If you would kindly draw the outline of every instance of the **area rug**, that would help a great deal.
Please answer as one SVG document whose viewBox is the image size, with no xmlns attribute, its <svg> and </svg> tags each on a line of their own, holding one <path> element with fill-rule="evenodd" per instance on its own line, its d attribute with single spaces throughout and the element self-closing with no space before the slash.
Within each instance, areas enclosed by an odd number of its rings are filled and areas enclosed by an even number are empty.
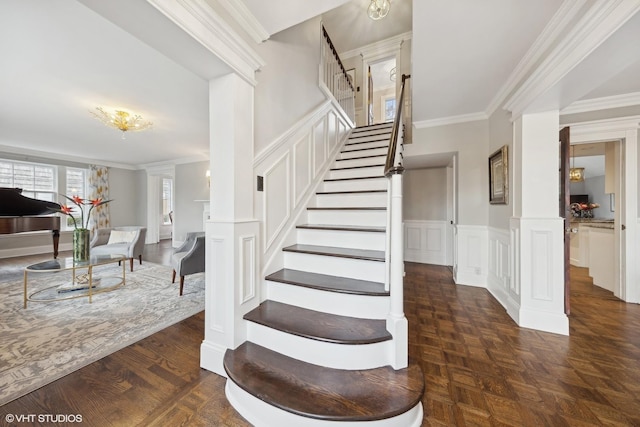
<svg viewBox="0 0 640 427">
<path fill-rule="evenodd" d="M 145 262 L 134 266 L 134 272 L 126 272 L 126 285 L 112 291 L 94 295 L 92 304 L 85 298 L 51 302 L 29 302 L 27 308 L 23 309 L 23 288 L 22 269 L 18 267 L 0 272 L 0 406 L 144 338 L 156 332 L 204 310 L 204 294 L 205 282 L 204 273 L 187 276 L 183 296 L 179 296 L 179 284 L 171 284 L 171 268 L 164 266 Z M 29 275 L 29 290 L 65 283 L 70 276 L 65 273 L 43 274 Z M 100 266 L 100 274 L 120 274 L 121 270 L 116 264 Z"/>
</svg>

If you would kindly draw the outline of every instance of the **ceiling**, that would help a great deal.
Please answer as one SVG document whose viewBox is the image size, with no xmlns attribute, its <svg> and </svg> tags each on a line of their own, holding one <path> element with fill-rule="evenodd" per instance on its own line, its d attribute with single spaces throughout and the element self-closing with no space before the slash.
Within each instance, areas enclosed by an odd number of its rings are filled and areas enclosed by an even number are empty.
<svg viewBox="0 0 640 427">
<path fill-rule="evenodd" d="M 34 156 L 55 151 L 60 158 L 132 168 L 169 161 L 182 162 L 208 158 L 209 137 L 208 114 L 208 79 L 228 73 L 230 69 L 144 0 L 4 0 L 0 5 L 0 52 L 3 62 L 0 72 L 0 151 Z M 390 14 L 381 21 L 372 21 L 365 14 L 370 0 L 331 0 L 302 3 L 298 0 L 224 0 L 228 3 L 243 4 L 270 35 L 322 13 L 323 22 L 339 51 L 344 52 L 411 31 L 413 52 L 413 93 L 413 121 L 434 121 L 485 114 L 509 77 L 550 20 L 563 4 L 562 0 L 455 0 L 391 0 Z M 640 49 L 636 58 L 627 55 L 616 76 L 590 88 L 575 99 L 589 99 L 640 91 Z M 122 141 L 120 133 L 101 124 L 88 113 L 97 106 L 128 109 L 155 123 L 153 130 L 128 134 Z"/>
</svg>

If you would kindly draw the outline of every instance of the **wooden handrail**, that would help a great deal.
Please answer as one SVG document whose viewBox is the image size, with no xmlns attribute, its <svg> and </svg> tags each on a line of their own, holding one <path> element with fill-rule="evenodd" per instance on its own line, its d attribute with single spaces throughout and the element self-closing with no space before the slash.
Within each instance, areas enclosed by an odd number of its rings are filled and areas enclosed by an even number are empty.
<svg viewBox="0 0 640 427">
<path fill-rule="evenodd" d="M 401 166 L 394 165 L 396 154 L 398 137 L 400 129 L 400 125 L 402 120 L 402 114 L 404 99 L 405 85 L 405 81 L 412 76 L 403 74 L 400 95 L 399 103 L 398 105 L 390 139 L 390 142 L 385 164 L 385 177 L 395 173 L 400 173 L 405 169 Z"/>
<path fill-rule="evenodd" d="M 351 90 L 355 92 L 355 90 L 353 86 L 351 81 L 350 81 L 346 72 L 346 70 L 340 59 L 337 51 L 333 43 L 324 26 L 322 26 L 322 28 L 323 34 L 328 43 L 335 58 L 340 67 Z"/>
</svg>

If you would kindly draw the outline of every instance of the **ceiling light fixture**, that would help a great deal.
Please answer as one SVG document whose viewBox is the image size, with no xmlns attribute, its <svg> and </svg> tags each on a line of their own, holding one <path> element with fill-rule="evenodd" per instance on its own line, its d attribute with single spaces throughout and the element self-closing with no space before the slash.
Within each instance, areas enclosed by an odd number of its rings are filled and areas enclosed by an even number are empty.
<svg viewBox="0 0 640 427">
<path fill-rule="evenodd" d="M 148 129 L 152 127 L 152 123 L 143 119 L 139 114 L 131 114 L 128 112 L 121 110 L 116 110 L 112 113 L 108 113 L 101 107 L 96 107 L 97 113 L 93 111 L 89 111 L 94 117 L 101 121 L 104 125 L 118 129 L 122 132 L 122 139 L 125 139 L 125 132 L 139 131 Z"/>
<path fill-rule="evenodd" d="M 390 0 L 372 0 L 367 10 L 368 16 L 373 20 L 379 20 L 385 17 L 388 13 L 390 9 Z"/>
<path fill-rule="evenodd" d="M 570 169 L 569 176 L 570 182 L 580 182 L 584 181 L 584 168 L 580 167 L 579 168 L 575 168 L 575 149 L 572 145 L 572 150 L 573 154 L 572 157 L 573 165 Z"/>
</svg>

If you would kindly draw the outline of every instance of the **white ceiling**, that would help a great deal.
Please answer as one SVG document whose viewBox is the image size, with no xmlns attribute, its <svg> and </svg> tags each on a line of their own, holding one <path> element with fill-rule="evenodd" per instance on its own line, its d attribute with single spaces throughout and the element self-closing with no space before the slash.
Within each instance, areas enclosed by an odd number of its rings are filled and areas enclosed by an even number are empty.
<svg viewBox="0 0 640 427">
<path fill-rule="evenodd" d="M 0 70 L 0 152 L 56 153 L 69 160 L 94 161 L 134 168 L 146 164 L 208 158 L 208 79 L 229 72 L 228 68 L 144 0 L 3 0 L 0 4 L 0 54 L 3 58 Z M 270 35 L 324 12 L 322 19 L 339 51 L 347 51 L 411 31 L 413 54 L 412 74 L 413 98 L 413 121 L 425 121 L 485 113 L 509 76 L 561 5 L 562 0 L 414 0 L 391 0 L 391 13 L 382 21 L 372 21 L 365 15 L 369 0 L 328 0 L 321 2 L 302 2 L 298 0 L 225 0 L 244 4 Z M 102 125 L 87 113 L 97 106 L 129 109 L 154 122 L 154 130 L 131 134 L 123 141 L 118 132 Z M 580 99 L 602 97 L 640 91 L 640 61 L 628 58 L 615 77 L 589 89 Z"/>
</svg>

